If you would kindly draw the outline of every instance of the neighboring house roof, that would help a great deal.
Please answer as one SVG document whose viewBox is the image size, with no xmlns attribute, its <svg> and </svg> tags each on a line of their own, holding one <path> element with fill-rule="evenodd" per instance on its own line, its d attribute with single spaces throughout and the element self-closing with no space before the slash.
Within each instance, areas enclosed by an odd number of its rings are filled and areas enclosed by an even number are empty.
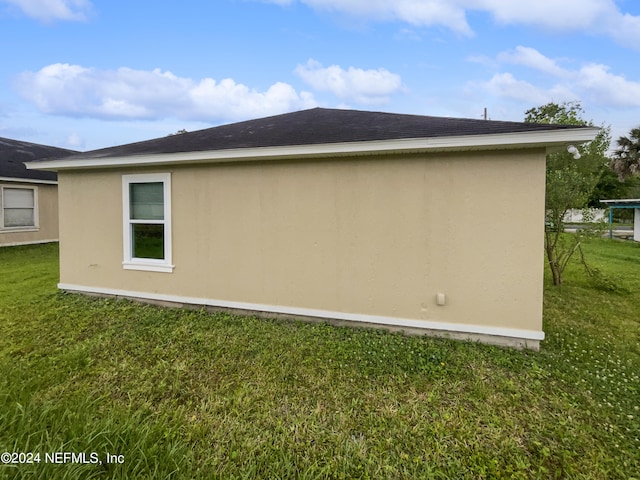
<svg viewBox="0 0 640 480">
<path fill-rule="evenodd" d="M 617 208 L 640 208 L 640 199 L 612 199 L 610 200 L 600 200 L 600 202 L 610 207 Z"/>
<path fill-rule="evenodd" d="M 559 145 L 566 143 L 592 140 L 599 129 L 589 127 L 453 118 L 335 109 L 314 108 L 306 110 L 236 123 L 124 145 L 76 154 L 56 162 L 32 163 L 28 168 L 49 168 L 53 169 L 145 164 L 149 165 L 181 161 L 231 161 L 281 158 L 409 151 L 468 149 L 475 147 L 493 148 L 498 146 L 523 147 Z"/>
<path fill-rule="evenodd" d="M 57 181 L 57 174 L 54 172 L 50 172 L 34 170 L 28 170 L 25 166 L 23 162 L 27 162 L 47 158 L 57 158 L 71 155 L 77 153 L 76 151 L 4 138 L 0 137 L 0 179 L 16 179 L 36 181 L 53 182 Z"/>
</svg>

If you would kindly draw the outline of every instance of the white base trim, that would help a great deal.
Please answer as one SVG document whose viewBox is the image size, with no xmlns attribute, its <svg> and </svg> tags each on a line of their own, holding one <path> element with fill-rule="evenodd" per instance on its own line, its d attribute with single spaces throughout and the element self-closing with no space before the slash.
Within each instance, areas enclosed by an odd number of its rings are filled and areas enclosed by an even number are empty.
<svg viewBox="0 0 640 480">
<path fill-rule="evenodd" d="M 63 290 L 152 300 L 157 301 L 207 306 L 301 316 L 340 320 L 398 327 L 448 332 L 463 334 L 486 335 L 526 340 L 539 341 L 545 338 L 544 332 L 509 328 L 439 322 L 420 320 L 331 311 L 294 307 L 269 305 L 190 297 L 95 287 L 89 287 L 71 284 L 59 283 L 58 288 Z"/>
<path fill-rule="evenodd" d="M 42 244 L 49 243 L 59 242 L 59 240 L 57 239 L 46 239 L 48 240 L 28 241 L 18 242 L 4 243 L 0 243 L 0 247 L 7 247 L 14 246 Z M 9 232 L 1 232 L 4 233 L 11 233 Z"/>
<path fill-rule="evenodd" d="M 19 226 L 21 227 L 8 227 L 0 228 L 0 233 L 4 234 L 13 233 L 28 233 L 37 232 L 40 230 L 39 227 L 29 226 L 30 227 L 23 226 Z"/>
</svg>

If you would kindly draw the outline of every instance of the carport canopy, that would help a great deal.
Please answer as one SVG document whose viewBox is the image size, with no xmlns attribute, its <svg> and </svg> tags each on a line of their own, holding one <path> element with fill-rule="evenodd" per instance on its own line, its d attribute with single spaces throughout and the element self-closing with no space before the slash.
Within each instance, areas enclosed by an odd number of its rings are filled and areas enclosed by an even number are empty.
<svg viewBox="0 0 640 480">
<path fill-rule="evenodd" d="M 613 230 L 612 226 L 613 222 L 613 209 L 620 208 L 635 209 L 634 220 L 634 241 L 640 241 L 638 233 L 640 230 L 639 220 L 640 214 L 640 199 L 612 199 L 610 200 L 600 200 L 600 202 L 609 208 L 609 238 L 613 238 Z"/>
</svg>

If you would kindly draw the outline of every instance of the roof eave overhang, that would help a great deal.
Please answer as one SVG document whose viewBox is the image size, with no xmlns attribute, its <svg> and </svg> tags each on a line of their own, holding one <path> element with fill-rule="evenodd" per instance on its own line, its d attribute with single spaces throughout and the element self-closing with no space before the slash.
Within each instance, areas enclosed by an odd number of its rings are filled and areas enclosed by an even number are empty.
<svg viewBox="0 0 640 480">
<path fill-rule="evenodd" d="M 108 157 L 64 159 L 32 162 L 25 163 L 28 169 L 51 170 L 55 171 L 98 168 L 158 166 L 163 165 L 193 163 L 218 163 L 323 158 L 416 153 L 504 149 L 544 148 L 548 150 L 571 144 L 578 144 L 593 140 L 599 128 L 580 128 L 574 129 L 553 130 L 500 134 L 431 137 L 404 139 L 287 146 L 241 148 L 234 149 Z"/>
<path fill-rule="evenodd" d="M 0 182 L 8 182 L 25 183 L 40 184 L 57 185 L 59 182 L 52 180 L 47 180 L 37 179 L 18 177 L 10 177 L 0 176 Z"/>
</svg>

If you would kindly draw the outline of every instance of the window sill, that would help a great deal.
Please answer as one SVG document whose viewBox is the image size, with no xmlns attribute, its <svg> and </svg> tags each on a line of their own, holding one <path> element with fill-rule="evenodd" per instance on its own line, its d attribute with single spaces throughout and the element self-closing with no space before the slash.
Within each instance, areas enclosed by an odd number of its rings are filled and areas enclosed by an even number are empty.
<svg viewBox="0 0 640 480">
<path fill-rule="evenodd" d="M 175 266 L 173 265 L 165 264 L 151 263 L 134 261 L 124 261 L 122 264 L 124 270 L 133 270 L 146 271 L 168 273 L 172 273 Z"/>
</svg>

